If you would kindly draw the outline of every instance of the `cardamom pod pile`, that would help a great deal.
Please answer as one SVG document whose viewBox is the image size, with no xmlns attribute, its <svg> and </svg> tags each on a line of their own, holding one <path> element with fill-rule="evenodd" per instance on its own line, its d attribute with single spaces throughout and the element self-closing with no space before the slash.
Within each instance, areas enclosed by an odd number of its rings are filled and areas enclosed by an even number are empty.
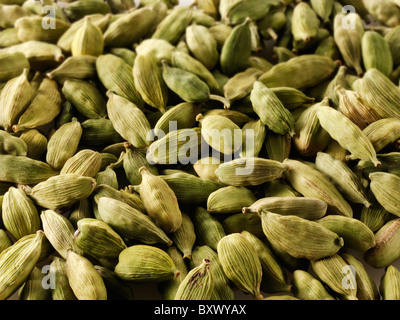
<svg viewBox="0 0 400 320">
<path fill-rule="evenodd" d="M 169 300 L 233 300 L 242 295 L 256 300 L 400 300 L 400 285 L 400 195 L 400 2 L 396 0 L 196 0 L 186 5 L 174 0 L 72 0 L 63 3 L 53 0 L 0 0 L 0 299 L 41 300 L 143 300 L 143 294 L 135 285 L 147 284 L 156 290 L 154 298 Z M 378 282 L 370 270 L 382 272 Z"/>
</svg>

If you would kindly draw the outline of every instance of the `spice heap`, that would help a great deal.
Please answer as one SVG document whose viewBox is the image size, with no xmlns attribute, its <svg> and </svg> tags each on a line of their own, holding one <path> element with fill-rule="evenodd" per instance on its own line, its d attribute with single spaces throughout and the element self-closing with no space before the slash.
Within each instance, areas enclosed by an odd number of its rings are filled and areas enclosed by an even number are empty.
<svg viewBox="0 0 400 320">
<path fill-rule="evenodd" d="M 0 0 L 0 295 L 3 301 L 16 294 L 20 300 L 105 300 L 142 299 L 134 289 L 137 282 L 154 285 L 164 300 L 232 300 L 241 292 L 255 299 L 344 300 L 400 299 L 400 272 L 394 265 L 400 257 L 400 2 L 395 0 L 308 1 L 280 0 L 198 0 L 188 5 L 180 5 L 174 0 L 80 0 L 61 3 L 50 0 Z M 367 271 L 369 267 L 384 271 L 378 284 Z M 49 280 L 47 288 L 42 280 L 47 275 Z"/>
</svg>

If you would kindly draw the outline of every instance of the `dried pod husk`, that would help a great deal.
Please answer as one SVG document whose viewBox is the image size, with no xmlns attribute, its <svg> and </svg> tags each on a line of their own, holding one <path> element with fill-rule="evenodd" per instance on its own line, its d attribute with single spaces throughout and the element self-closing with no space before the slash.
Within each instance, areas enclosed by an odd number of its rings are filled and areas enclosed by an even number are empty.
<svg viewBox="0 0 400 320">
<path fill-rule="evenodd" d="M 389 265 L 385 270 L 383 275 L 381 277 L 380 281 L 379 292 L 382 297 L 382 300 L 399 300 L 400 298 L 400 292 L 399 288 L 400 284 L 400 273 L 396 266 L 392 265 Z"/>
<path fill-rule="evenodd" d="M 158 25 L 156 30 L 152 35 L 151 39 L 161 39 L 167 41 L 173 45 L 177 43 L 184 34 L 186 29 L 191 22 L 193 17 L 193 8 L 188 5 L 183 5 L 170 12 Z"/>
<path fill-rule="evenodd" d="M 242 143 L 241 150 L 239 153 L 240 157 L 249 157 L 253 156 L 258 157 L 264 144 L 266 140 L 267 133 L 267 129 L 260 119 L 256 120 L 251 119 L 242 126 Z"/>
<path fill-rule="evenodd" d="M 31 238 L 29 235 L 24 237 L 2 252 L 0 259 L 0 282 L 1 286 L 0 295 L 0 300 L 7 300 L 13 293 L 17 291 L 22 284 L 27 280 L 39 259 L 41 252 L 42 241 L 45 236 L 42 230 L 38 230 Z"/>
<path fill-rule="evenodd" d="M 301 194 L 295 190 L 294 191 L 293 187 L 284 180 L 275 180 L 265 184 L 263 189 L 264 193 L 264 197 L 297 197 L 301 196 Z"/>
<path fill-rule="evenodd" d="M 51 177 L 56 176 L 59 172 L 55 170 L 49 165 L 43 161 L 37 160 L 32 159 L 25 156 L 0 155 L 0 181 L 13 183 L 20 184 L 33 184 L 41 182 L 46 180 Z"/>
<path fill-rule="evenodd" d="M 371 204 L 368 198 L 366 190 L 360 179 L 351 169 L 351 168 L 341 161 L 326 153 L 322 152 L 318 152 L 315 161 L 316 169 L 326 175 L 333 183 L 345 198 L 351 202 L 363 204 L 364 206 L 369 207 Z"/>
<path fill-rule="evenodd" d="M 400 209 L 399 205 L 400 195 L 399 191 L 397 187 L 400 182 L 400 176 L 385 172 L 376 172 L 369 174 L 370 184 L 370 188 L 377 201 L 389 212 L 397 216 L 400 216 Z"/>
<path fill-rule="evenodd" d="M 137 54 L 137 56 L 145 55 L 151 55 L 155 56 L 156 60 L 160 62 L 164 59 L 169 62 L 171 61 L 173 52 L 175 48 L 172 44 L 165 40 L 161 39 L 155 39 L 151 38 L 149 39 L 145 39 L 135 46 L 135 51 Z"/>
<path fill-rule="evenodd" d="M 333 10 L 334 1 L 332 0 L 327 0 L 321 1 L 311 0 L 310 3 L 311 7 L 322 20 L 324 22 L 328 22 L 330 19 L 331 14 Z"/>
<path fill-rule="evenodd" d="M 319 84 L 330 77 L 333 72 L 337 69 L 338 65 L 335 61 L 328 57 L 312 54 L 305 54 L 303 55 L 297 56 L 285 62 L 279 63 L 273 66 L 271 69 L 260 76 L 259 80 L 269 88 L 278 87 L 291 87 L 300 90 L 313 87 Z M 301 77 L 295 76 L 299 74 L 303 75 Z"/>
<path fill-rule="evenodd" d="M 0 27 L 5 29 L 14 27 L 15 22 L 20 18 L 25 17 L 30 15 L 30 13 L 24 8 L 23 7 L 16 4 L 1 4 L 0 7 L 0 14 L 1 20 Z"/>
<path fill-rule="evenodd" d="M 180 272 L 178 276 L 173 278 L 157 284 L 157 287 L 161 295 L 164 300 L 174 300 L 177 290 L 180 284 L 189 272 L 188 267 L 180 251 L 174 246 L 170 246 L 166 251 L 179 271 Z"/>
<path fill-rule="evenodd" d="M 127 141 L 137 148 L 142 148 L 148 146 L 150 143 L 149 138 L 149 133 L 151 129 L 150 125 L 145 115 L 139 107 L 127 99 L 115 93 L 108 91 L 107 96 L 108 96 L 107 107 L 108 116 L 117 132 Z"/>
<path fill-rule="evenodd" d="M 19 44 L 22 42 L 18 39 L 17 33 L 17 29 L 13 27 L 11 27 L 6 29 L 5 29 L 0 32 L 0 47 L 2 48 Z"/>
<path fill-rule="evenodd" d="M 366 263 L 374 268 L 383 268 L 387 267 L 395 262 L 399 257 L 400 231 L 400 219 L 396 218 L 397 219 L 391 219 L 382 226 L 375 234 L 376 243 L 374 247 L 365 252 L 363 258 Z"/>
<path fill-rule="evenodd" d="M 323 173 L 301 161 L 291 159 L 287 159 L 282 163 L 286 168 L 284 176 L 293 188 L 304 196 L 307 197 L 315 197 L 328 203 L 328 212 L 351 217 L 353 216 L 353 209 L 334 185 Z"/>
<path fill-rule="evenodd" d="M 302 111 L 295 123 L 295 134 L 293 141 L 294 146 L 299 153 L 303 156 L 308 158 L 313 157 L 320 151 L 324 150 L 328 145 L 332 139 L 329 134 L 321 125 L 317 116 L 317 112 L 319 108 L 319 106 L 323 105 L 328 106 L 329 102 L 326 98 L 324 100 L 309 107 Z"/>
<path fill-rule="evenodd" d="M 102 54 L 104 49 L 104 45 L 103 32 L 99 27 L 92 24 L 89 15 L 84 18 L 85 22 L 77 31 L 74 35 L 73 40 L 71 44 L 71 52 L 72 56 L 88 55 L 97 57 Z"/>
<path fill-rule="evenodd" d="M 229 36 L 232 31 L 232 27 L 223 23 L 218 22 L 213 25 L 209 27 L 209 31 L 214 37 L 217 43 L 217 47 L 220 51 L 224 43 Z"/>
<path fill-rule="evenodd" d="M 94 265 L 95 269 L 101 276 L 103 280 L 106 287 L 107 293 L 107 300 L 134 300 L 134 292 L 132 287 L 127 283 L 122 280 L 116 275 L 114 271 L 110 270 L 110 269 L 100 265 Z"/>
<path fill-rule="evenodd" d="M 201 207 L 197 207 L 194 211 L 190 216 L 192 220 L 195 230 L 196 236 L 196 240 L 199 245 L 207 245 L 215 251 L 217 251 L 217 246 L 220 240 L 226 235 L 223 227 L 220 221 L 206 210 L 205 208 Z"/>
<path fill-rule="evenodd" d="M 328 215 L 316 221 L 321 224 L 321 225 L 334 232 L 344 239 L 344 247 L 347 248 L 353 249 L 362 253 L 375 246 L 375 238 L 374 234 L 370 228 L 358 219 L 354 218 L 336 215 Z"/>
<path fill-rule="evenodd" d="M 257 199 L 251 190 L 245 187 L 227 186 L 219 189 L 210 194 L 207 200 L 207 210 L 211 213 L 216 214 L 235 213 L 240 212 L 243 207 L 247 207 L 254 203 Z"/>
<path fill-rule="evenodd" d="M 212 180 L 201 178 L 193 174 L 182 171 L 167 173 L 159 175 L 168 185 L 172 189 L 178 200 L 180 206 L 192 207 L 194 205 L 206 205 L 208 197 L 213 192 L 226 185 L 224 185 L 219 182 Z"/>
<path fill-rule="evenodd" d="M 65 14 L 60 6 L 56 2 L 52 0 L 48 1 L 45 1 L 41 3 L 36 2 L 33 0 L 28 0 L 30 1 L 26 1 L 20 6 L 23 8 L 28 12 L 32 14 L 41 16 L 43 17 L 47 15 L 48 11 L 46 11 L 44 7 L 47 5 L 50 5 L 54 7 L 55 11 L 55 17 L 67 22 L 68 20 L 67 16 Z"/>
<path fill-rule="evenodd" d="M 100 152 L 100 153 L 102 157 L 102 162 L 100 171 L 101 170 L 105 170 L 108 166 L 116 164 L 118 162 L 118 158 L 114 154 L 105 152 Z"/>
<path fill-rule="evenodd" d="M 239 126 L 230 119 L 222 115 L 214 114 L 205 115 L 199 114 L 196 118 L 200 123 L 202 137 L 209 146 L 216 150 L 220 153 L 226 155 L 233 154 L 239 150 L 242 144 L 242 134 Z"/>
<path fill-rule="evenodd" d="M 300 2 L 294 7 L 293 14 L 291 19 L 293 40 L 296 41 L 303 41 L 307 43 L 317 36 L 318 30 L 320 26 L 320 21 L 318 18 L 317 14 L 309 4 L 305 2 Z"/>
<path fill-rule="evenodd" d="M 102 159 L 100 153 L 96 151 L 89 149 L 82 149 L 73 156 L 66 161 L 64 165 L 60 170 L 60 174 L 65 174 L 74 173 L 79 174 L 83 176 L 93 177 L 99 172 L 101 164 Z"/>
<path fill-rule="evenodd" d="M 346 65 L 341 65 L 337 70 L 336 74 L 335 75 L 329 82 L 325 90 L 324 95 L 325 97 L 329 98 L 329 103 L 331 103 L 333 107 L 338 108 L 339 106 L 339 93 L 337 89 L 338 86 L 348 90 L 350 89 L 350 87 L 347 82 L 346 79 L 348 68 Z"/>
<path fill-rule="evenodd" d="M 336 88 L 338 98 L 339 98 L 338 106 L 338 110 L 342 112 L 345 115 L 361 129 L 366 128 L 370 124 L 381 119 L 378 113 L 366 103 L 359 93 L 355 92 L 356 91 L 346 89 L 338 85 Z"/>
<path fill-rule="evenodd" d="M 157 15 L 155 11 L 148 7 L 143 7 L 126 13 L 116 20 L 111 22 L 104 33 L 104 45 L 109 48 L 116 47 L 131 47 L 136 42 L 145 36 L 148 35 L 157 20 Z"/>
<path fill-rule="evenodd" d="M 50 300 L 50 293 L 47 288 L 45 288 L 42 284 L 45 276 L 42 272 L 40 268 L 36 266 L 32 271 L 29 276 L 25 282 L 18 291 L 19 300 L 35 300 L 33 301 L 42 300 Z"/>
<path fill-rule="evenodd" d="M 256 68 L 249 67 L 243 71 L 237 73 L 232 76 L 223 87 L 225 99 L 231 104 L 235 101 L 239 100 L 248 96 L 253 88 L 254 82 L 256 82 L 263 72 Z"/>
<path fill-rule="evenodd" d="M 65 124 L 55 131 L 55 132 L 49 139 L 47 147 L 46 162 L 52 166 L 55 170 L 59 170 L 63 167 L 67 160 L 75 154 L 77 150 L 80 140 L 82 132 L 82 127 L 80 123 L 77 118 L 73 118 L 71 122 Z"/>
<path fill-rule="evenodd" d="M 252 244 L 255 249 L 257 253 L 262 266 L 262 278 L 261 289 L 269 294 L 273 293 L 284 292 L 290 292 L 290 287 L 285 269 L 280 265 L 276 257 L 271 249 L 266 242 L 264 242 L 253 234 L 247 231 L 242 231 L 241 234 L 243 236 Z"/>
<path fill-rule="evenodd" d="M 89 197 L 95 188 L 96 186 L 96 182 L 93 178 L 74 173 L 67 173 L 69 174 L 58 175 L 50 178 L 36 185 L 31 188 L 27 187 L 25 189 L 29 197 L 33 199 L 35 203 L 45 208 L 52 210 L 63 210 L 69 208 L 80 200 Z"/>
<path fill-rule="evenodd" d="M 42 159 L 42 157 L 45 153 L 47 149 L 47 144 L 48 142 L 46 137 L 42 133 L 35 129 L 31 129 L 22 133 L 20 137 L 26 144 L 27 146 L 27 156 L 32 159 L 38 160 Z"/>
<path fill-rule="evenodd" d="M 103 146 L 125 141 L 117 131 L 116 131 L 113 125 L 111 120 L 106 118 L 99 118 L 97 119 L 88 119 L 82 122 L 82 134 L 81 138 L 80 143 L 85 146 Z"/>
<path fill-rule="evenodd" d="M 238 72 L 245 70 L 247 66 L 247 62 L 251 54 L 251 43 L 250 20 L 249 18 L 246 18 L 244 22 L 234 27 L 228 37 L 225 41 L 222 47 L 220 54 L 220 61 L 221 69 L 224 74 L 228 76 L 232 76 Z"/>
<path fill-rule="evenodd" d="M 395 67 L 399 65 L 400 63 L 400 57 L 398 49 L 398 42 L 399 36 L 400 26 L 396 26 L 392 28 L 385 34 L 384 33 L 384 37 L 389 46 L 393 62 L 393 66 Z"/>
<path fill-rule="evenodd" d="M 2 252 L 9 247 L 13 245 L 13 243 L 8 234 L 4 229 L 0 229 L 0 253 Z"/>
<path fill-rule="evenodd" d="M 67 3 L 63 10 L 69 21 L 73 22 L 84 18 L 89 15 L 96 14 L 102 14 L 104 15 L 111 12 L 111 9 L 107 1 L 89 0 L 81 1 L 83 0 L 73 1 L 74 2 Z"/>
<path fill-rule="evenodd" d="M 243 231 L 247 231 L 251 233 L 261 239 L 265 239 L 265 236 L 263 232 L 262 227 L 260 216 L 256 213 L 250 213 L 245 215 L 241 213 L 236 213 L 230 215 L 221 221 L 221 224 L 226 234 L 236 233 L 240 233 Z"/>
<path fill-rule="evenodd" d="M 373 145 L 376 152 L 379 152 L 386 147 L 392 144 L 399 139 L 400 135 L 400 128 L 399 130 L 400 118 L 382 118 L 384 119 L 379 119 L 371 123 L 362 130 L 366 135 Z"/>
<path fill-rule="evenodd" d="M 65 101 L 62 103 L 61 110 L 55 120 L 54 124 L 54 128 L 56 129 L 60 128 L 63 124 L 70 122 L 74 116 L 75 112 L 74 108 L 70 102 L 69 101 Z"/>
<path fill-rule="evenodd" d="M 255 298 L 260 299 L 262 295 L 260 291 L 260 287 L 262 279 L 262 266 L 256 250 L 248 240 L 244 236 L 239 233 L 233 233 L 222 238 L 218 244 L 217 253 L 225 274 L 241 291 L 248 293 L 254 296 Z"/>
<path fill-rule="evenodd" d="M 34 129 L 47 124 L 54 120 L 60 112 L 62 107 L 62 98 L 56 81 L 50 79 L 44 78 L 40 85 L 36 95 L 31 102 L 25 111 L 20 117 L 17 124 L 13 125 L 11 129 L 15 132 L 24 131 L 28 129 Z"/>
<path fill-rule="evenodd" d="M 119 234 L 112 229 L 110 225 L 100 220 L 92 218 L 82 218 L 77 223 L 77 229 L 74 234 L 74 241 L 77 247 L 81 249 L 83 253 L 85 253 L 97 259 L 113 259 L 118 257 L 121 251 L 127 247 L 124 241 Z"/>
<path fill-rule="evenodd" d="M 151 143 L 146 152 L 147 161 L 152 165 L 159 164 L 175 164 L 179 163 L 184 164 L 193 163 L 198 157 L 200 151 L 200 147 L 202 143 L 201 129 L 197 127 L 193 128 L 187 128 L 170 131 L 166 134 L 156 128 L 153 132 L 152 130 L 152 135 L 158 135 L 159 139 Z"/>
<path fill-rule="evenodd" d="M 345 17 L 344 14 L 337 14 L 334 19 L 334 30 L 333 35 L 337 46 L 345 63 L 346 66 L 355 70 L 358 76 L 363 75 L 364 71 L 362 67 L 362 51 L 361 47 L 362 39 L 363 34 L 356 28 L 343 28 L 344 23 L 343 19 L 360 19 L 359 15 L 356 13 L 351 13 Z"/>
<path fill-rule="evenodd" d="M 61 49 L 55 44 L 43 41 L 30 40 L 5 48 L 1 49 L 0 51 L 10 53 L 14 53 L 18 52 L 23 53 L 26 59 L 27 59 L 32 70 L 39 71 L 44 71 L 50 68 L 53 68 L 65 60 L 65 56 Z"/>
<path fill-rule="evenodd" d="M 380 300 L 380 294 L 376 285 L 375 281 L 367 271 L 362 261 L 357 258 L 353 255 L 349 253 L 341 253 L 340 256 L 346 261 L 348 265 L 353 267 L 355 270 L 356 279 L 357 287 L 357 300 Z"/>
<path fill-rule="evenodd" d="M 271 89 L 282 103 L 287 110 L 293 110 L 303 105 L 314 103 L 315 99 L 314 97 L 310 97 L 301 91 L 297 89 L 289 87 L 273 87 L 275 88 L 271 88 Z"/>
<path fill-rule="evenodd" d="M 400 10 L 396 1 L 389 1 L 385 0 L 381 1 L 372 0 L 367 2 L 362 1 L 369 14 L 379 22 L 386 26 L 390 27 L 394 27 L 400 24 Z"/>
<path fill-rule="evenodd" d="M 371 142 L 362 130 L 341 112 L 330 107 L 324 106 L 320 106 L 317 112 L 317 116 L 322 127 L 328 132 L 331 137 L 339 143 L 342 147 L 350 152 L 352 157 L 372 162 L 377 167 L 380 163 L 376 156 L 376 152 Z"/>
<path fill-rule="evenodd" d="M 285 166 L 279 161 L 255 157 L 248 157 L 246 158 L 241 158 L 226 162 L 219 165 L 215 172 L 221 182 L 233 186 L 249 186 L 260 185 L 267 182 L 281 178 L 285 170 Z"/>
<path fill-rule="evenodd" d="M 361 210 L 360 217 L 360 221 L 362 222 L 370 228 L 374 233 L 380 229 L 387 222 L 392 218 L 392 214 L 390 213 L 385 209 L 375 200 L 371 203 L 373 204 L 369 207 L 363 207 Z"/>
<path fill-rule="evenodd" d="M 199 177 L 202 178 L 215 181 L 219 181 L 218 177 L 216 176 L 215 171 L 221 163 L 220 159 L 213 157 L 204 157 L 199 159 L 194 163 L 193 164 L 193 168 Z"/>
<path fill-rule="evenodd" d="M 22 73 L 24 69 L 30 69 L 30 64 L 28 60 L 22 52 L 10 52 L 12 53 L 4 52 L 0 52 L 0 65 L 1 69 L 0 76 L 0 82 L 6 82 L 18 76 Z"/>
<path fill-rule="evenodd" d="M 146 282 L 147 283 L 155 283 L 169 280 L 179 275 L 179 270 L 177 270 L 175 265 L 168 253 L 161 249 L 153 246 L 145 245 L 134 245 L 125 249 L 120 253 L 117 264 L 114 270 L 118 277 L 124 280 L 136 283 Z"/>
<path fill-rule="evenodd" d="M 75 230 L 72 224 L 69 219 L 62 215 L 52 210 L 43 210 L 40 216 L 44 232 L 47 238 L 51 245 L 62 258 L 66 259 L 68 250 L 71 249 L 78 253 L 81 253 L 81 251 L 74 242 L 74 234 Z"/>
<path fill-rule="evenodd" d="M 379 70 L 373 68 L 368 70 L 367 70 L 363 77 L 355 81 L 352 86 L 353 90 L 359 93 L 366 102 L 372 108 L 383 118 L 399 118 L 400 114 L 397 102 L 400 97 L 400 88 L 393 83 L 389 78 L 382 74 Z"/>
<path fill-rule="evenodd" d="M 166 111 L 166 107 L 168 100 L 168 88 L 164 78 L 163 80 L 163 72 L 160 64 L 155 55 L 149 54 L 148 55 L 140 54 L 136 57 L 133 69 L 133 75 L 135 86 L 140 93 L 144 101 L 148 104 L 164 113 Z"/>
<path fill-rule="evenodd" d="M 14 136 L 6 131 L 1 130 L 3 131 L 0 131 L 0 154 L 7 154 L 17 156 L 27 156 L 28 147 L 25 141 L 20 138 L 21 137 Z"/>
<path fill-rule="evenodd" d="M 156 123 L 153 130 L 156 135 L 160 135 L 167 134 L 173 130 L 178 130 L 187 128 L 191 128 L 195 125 L 196 121 L 196 116 L 200 113 L 201 109 L 201 105 L 196 103 L 188 102 L 182 102 L 170 108 L 163 114 L 161 116 Z"/>
<path fill-rule="evenodd" d="M 289 157 L 291 149 L 292 143 L 292 137 L 288 133 L 283 135 L 275 132 L 267 132 L 265 139 L 265 145 L 267 154 L 269 159 L 274 160 L 281 162 L 285 159 Z"/>
<path fill-rule="evenodd" d="M 347 163 L 349 159 L 348 158 L 349 154 L 348 150 L 347 150 L 340 145 L 336 140 L 331 139 L 329 143 L 325 149 L 322 151 L 330 155 L 336 159 L 342 161 L 342 162 Z M 373 163 L 368 161 L 374 168 L 376 168 Z"/>
<path fill-rule="evenodd" d="M 161 244 L 169 246 L 172 244 L 172 241 L 160 227 L 156 226 L 154 222 L 143 212 L 117 199 L 106 197 L 100 197 L 98 202 L 99 218 L 110 226 L 125 239 L 132 240 L 136 240 L 148 245 Z"/>
<path fill-rule="evenodd" d="M 56 17 L 49 17 L 43 22 L 43 17 L 34 15 L 19 18 L 15 21 L 14 26 L 17 30 L 18 34 L 18 38 L 23 42 L 32 41 L 41 41 L 51 43 L 56 43 L 64 32 L 69 28 L 70 24 Z M 56 26 L 53 28 L 48 28 L 44 29 L 43 24 L 47 27 L 48 26 Z"/>
<path fill-rule="evenodd" d="M 123 59 L 126 63 L 132 67 L 133 67 L 135 59 L 136 59 L 137 55 L 137 53 L 131 49 L 125 48 L 111 48 L 109 52 Z"/>
<path fill-rule="evenodd" d="M 212 108 L 214 109 L 209 109 L 205 111 L 203 116 L 206 117 L 210 115 L 218 115 L 223 116 L 229 119 L 233 122 L 240 127 L 244 126 L 246 123 L 252 119 L 250 116 L 242 112 L 241 111 L 228 109 L 229 108 L 220 109 Z"/>
<path fill-rule="evenodd" d="M 87 81 L 83 80 L 68 79 L 64 83 L 62 88 L 62 92 L 64 96 L 81 114 L 90 119 L 95 119 L 102 118 L 106 116 L 106 102 L 103 96 L 98 88 L 94 85 Z"/>
<path fill-rule="evenodd" d="M 264 39 L 277 41 L 279 37 L 278 35 L 285 26 L 287 22 L 287 18 L 285 12 L 285 11 L 282 7 L 276 6 L 278 7 L 273 8 L 262 18 L 254 23 L 258 26 L 259 32 Z"/>
<path fill-rule="evenodd" d="M 191 72 L 196 75 L 202 80 L 209 86 L 211 92 L 217 94 L 221 93 L 221 89 L 213 74 L 206 67 L 201 61 L 193 57 L 188 53 L 178 51 L 174 50 L 171 55 L 171 60 L 172 66 Z"/>
<path fill-rule="evenodd" d="M 366 70 L 374 68 L 382 72 L 385 76 L 389 76 L 393 70 L 393 61 L 392 56 L 389 45 L 385 38 L 382 35 L 375 31 L 369 30 L 364 33 L 361 44 L 362 52 L 363 63 Z"/>
<path fill-rule="evenodd" d="M 214 279 L 214 289 L 211 295 L 210 300 L 234 300 L 234 292 L 230 285 L 230 281 L 225 274 L 220 263 L 217 252 L 212 249 L 209 246 L 203 245 L 201 246 L 195 246 L 192 253 L 192 258 L 189 265 L 193 268 L 201 264 L 204 259 L 210 259 L 211 263 L 209 267 Z"/>
<path fill-rule="evenodd" d="M 70 286 L 68 280 L 65 267 L 66 263 L 65 259 L 54 255 L 50 264 L 50 268 L 55 275 L 55 285 L 54 289 L 51 289 L 51 294 L 52 300 L 77 300 L 77 299 Z"/>
<path fill-rule="evenodd" d="M 211 260 L 205 258 L 201 264 L 196 267 L 192 268 L 185 277 L 180 284 L 175 295 L 174 300 L 210 300 L 214 289 L 214 278 L 213 274 L 210 269 Z"/>
<path fill-rule="evenodd" d="M 336 300 L 329 292 L 323 283 L 312 275 L 312 274 L 307 271 L 303 270 L 295 270 L 293 273 L 293 277 L 291 291 L 296 298 L 303 300 Z"/>
<path fill-rule="evenodd" d="M 174 244 L 182 253 L 184 259 L 191 259 L 192 251 L 194 245 L 196 240 L 196 236 L 193 223 L 190 216 L 186 213 L 182 211 L 182 223 L 180 227 L 174 232 L 172 236 L 172 240 Z"/>
<path fill-rule="evenodd" d="M 316 54 L 327 56 L 334 60 L 339 60 L 340 58 L 340 53 L 333 36 L 328 36 L 328 37 L 322 40 L 317 47 L 314 52 Z"/>
<path fill-rule="evenodd" d="M 22 73 L 18 76 L 8 81 L 2 90 L 0 94 L 0 125 L 7 131 L 11 131 L 11 127 L 16 123 L 21 115 L 26 109 L 33 98 L 35 94 L 35 92 L 28 80 L 29 69 L 24 69 Z"/>
<path fill-rule="evenodd" d="M 281 250 L 285 251 L 292 256 L 299 259 L 303 258 L 313 260 L 329 256 L 339 251 L 343 247 L 344 242 L 342 237 L 325 227 L 313 221 L 292 215 L 282 215 L 266 211 L 260 211 L 263 230 L 267 238 L 273 245 Z M 296 237 L 290 236 L 296 233 Z"/>
<path fill-rule="evenodd" d="M 65 53 L 71 53 L 71 49 L 73 38 L 75 34 L 85 23 L 84 19 L 79 19 L 78 21 L 72 22 L 70 26 L 60 37 L 57 42 L 57 46 L 61 48 Z M 94 14 L 90 14 L 87 16 L 91 19 L 92 24 L 100 28 L 103 33 L 108 26 L 112 16 L 111 14 L 104 14 L 106 15 L 96 13 Z"/>
<path fill-rule="evenodd" d="M 311 269 L 315 274 L 319 280 L 323 283 L 337 295 L 344 300 L 358 300 L 356 295 L 357 293 L 357 289 L 356 276 L 353 272 L 351 268 L 349 268 L 348 263 L 338 254 L 334 254 L 332 255 L 321 259 L 315 260 L 310 261 Z"/>
<path fill-rule="evenodd" d="M 80 219 L 87 218 L 94 218 L 92 204 L 90 198 L 86 198 L 81 200 L 80 200 L 72 207 L 68 216 L 69 221 L 70 221 L 75 229 L 77 229 L 77 223 Z"/>
<path fill-rule="evenodd" d="M 69 283 L 74 294 L 78 300 L 107 300 L 107 289 L 101 276 L 95 268 L 92 262 L 85 257 L 69 249 L 67 254 L 65 268 Z"/>
<path fill-rule="evenodd" d="M 206 83 L 200 77 L 193 73 L 189 71 L 175 67 L 169 66 L 165 60 L 162 60 L 162 77 L 167 87 L 184 101 L 189 102 L 205 102 L 209 100 L 209 99 L 218 100 L 224 103 L 224 108 L 229 108 L 228 104 L 223 97 L 218 96 L 210 93 L 210 89 Z"/>
<path fill-rule="evenodd" d="M 182 215 L 179 207 L 177 198 L 174 192 L 165 180 L 164 180 L 159 176 L 153 175 L 146 167 L 142 167 L 138 170 L 142 176 L 142 181 L 140 185 L 140 195 L 144 205 L 148 214 L 155 222 L 159 226 L 167 233 L 174 232 L 182 225 Z"/>
<path fill-rule="evenodd" d="M 292 58 L 296 56 L 296 55 L 293 51 L 286 47 L 279 46 L 275 46 L 273 49 L 273 58 L 272 56 L 273 61 L 276 61 L 276 63 L 280 63 L 285 62 Z M 272 64 L 269 68 L 264 71 L 265 72 L 271 69 L 273 65 Z"/>
<path fill-rule="evenodd" d="M 247 207 L 242 207 L 242 212 L 247 214 L 250 213 L 259 213 L 262 211 L 268 211 L 282 215 L 295 215 L 302 218 L 310 220 L 316 220 L 322 218 L 327 213 L 327 203 L 324 201 L 316 198 L 310 197 L 284 196 L 269 196 L 257 200 Z"/>
<path fill-rule="evenodd" d="M 141 150 L 133 148 L 127 144 L 125 149 L 125 153 L 123 157 L 123 166 L 125 174 L 130 184 L 134 185 L 138 185 L 142 182 L 142 177 L 138 170 L 143 166 L 146 166 L 151 173 L 158 176 L 158 171 L 157 167 L 150 165 L 147 161 L 145 152 Z"/>
<path fill-rule="evenodd" d="M 40 229 L 40 219 L 38 211 L 33 201 L 27 196 L 23 190 L 11 186 L 8 191 L 4 195 L 2 206 L 2 221 L 5 227 L 17 241 L 26 235 L 33 234 Z"/>
<path fill-rule="evenodd" d="M 98 214 L 98 205 L 100 197 L 107 197 L 115 199 L 125 203 L 132 207 L 141 212 L 145 212 L 145 208 L 139 194 L 135 192 L 114 189 L 114 188 L 108 185 L 103 184 L 97 186 L 93 192 L 92 198 L 93 210 L 96 218 L 101 219 Z"/>
<path fill-rule="evenodd" d="M 132 72 L 132 67 L 121 58 L 112 54 L 104 54 L 97 57 L 96 64 L 97 75 L 100 81 L 106 89 L 118 95 L 127 99 L 142 109 L 144 108 L 144 102 L 142 97 L 135 87 L 135 81 Z"/>
<path fill-rule="evenodd" d="M 190 53 L 204 65 L 209 70 L 213 69 L 218 62 L 219 58 L 219 53 L 217 47 L 217 43 L 214 37 L 207 27 L 193 23 L 186 28 L 185 33 L 185 40 L 189 49 Z"/>
</svg>

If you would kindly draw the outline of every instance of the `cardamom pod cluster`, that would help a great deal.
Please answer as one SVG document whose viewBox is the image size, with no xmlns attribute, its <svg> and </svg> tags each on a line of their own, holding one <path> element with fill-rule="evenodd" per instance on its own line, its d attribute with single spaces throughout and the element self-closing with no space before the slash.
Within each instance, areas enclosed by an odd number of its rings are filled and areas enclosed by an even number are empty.
<svg viewBox="0 0 400 320">
<path fill-rule="evenodd" d="M 135 286 L 149 284 L 152 297 L 162 300 L 266 300 L 400 300 L 400 71 L 400 0 L 197 0 L 187 4 L 177 0 L 0 0 L 0 300 L 129 300 L 146 298 L 147 294 Z"/>
</svg>

